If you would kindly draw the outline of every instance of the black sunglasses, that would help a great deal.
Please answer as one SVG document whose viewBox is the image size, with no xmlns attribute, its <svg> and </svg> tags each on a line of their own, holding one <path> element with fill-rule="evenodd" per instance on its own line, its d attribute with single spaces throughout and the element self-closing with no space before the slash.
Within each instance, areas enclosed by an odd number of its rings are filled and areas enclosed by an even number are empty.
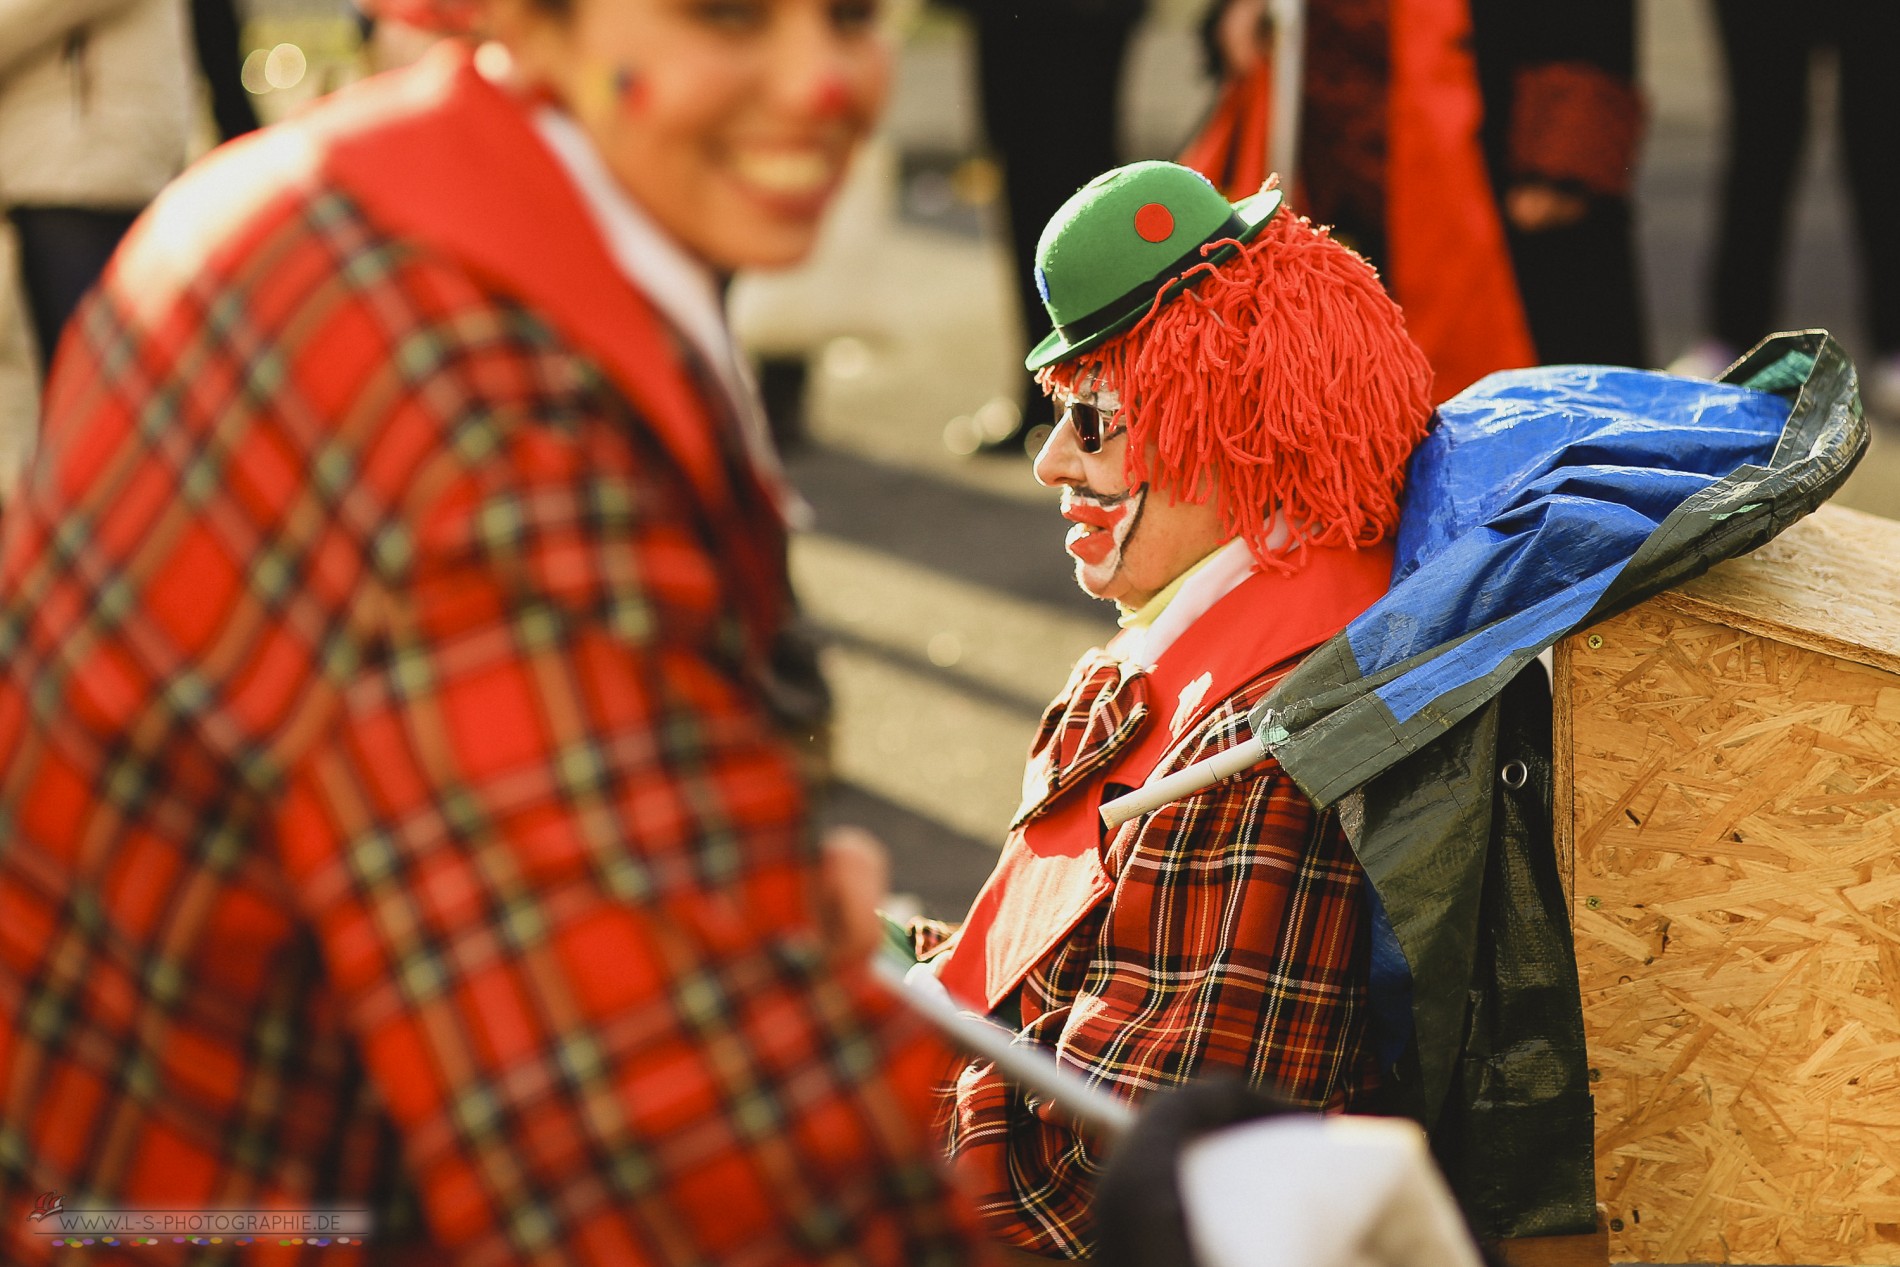
<svg viewBox="0 0 1900 1267">
<path fill-rule="evenodd" d="M 1066 408 L 1062 416 L 1068 420 L 1075 430 L 1078 446 L 1083 453 L 1091 455 L 1099 454 L 1107 441 L 1126 428 L 1117 425 L 1104 432 L 1102 411 L 1096 406 L 1073 400 Z"/>
</svg>

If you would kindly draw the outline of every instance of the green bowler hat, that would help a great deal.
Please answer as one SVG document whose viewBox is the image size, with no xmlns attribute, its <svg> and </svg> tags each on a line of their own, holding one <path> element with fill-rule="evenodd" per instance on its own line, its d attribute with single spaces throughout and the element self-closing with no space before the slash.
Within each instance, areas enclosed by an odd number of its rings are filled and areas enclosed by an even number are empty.
<svg viewBox="0 0 1900 1267">
<path fill-rule="evenodd" d="M 1203 256 L 1202 247 L 1224 239 L 1251 241 L 1281 207 L 1282 193 L 1269 189 L 1232 204 L 1199 173 L 1174 163 L 1143 160 L 1101 174 L 1071 197 L 1047 224 L 1038 244 L 1034 279 L 1055 329 L 1026 357 L 1025 366 L 1032 372 L 1087 350 L 1130 328 L 1148 311 L 1158 292 L 1165 303 L 1188 285 L 1181 275 L 1204 259 L 1217 264 L 1238 252 L 1231 243 Z"/>
</svg>

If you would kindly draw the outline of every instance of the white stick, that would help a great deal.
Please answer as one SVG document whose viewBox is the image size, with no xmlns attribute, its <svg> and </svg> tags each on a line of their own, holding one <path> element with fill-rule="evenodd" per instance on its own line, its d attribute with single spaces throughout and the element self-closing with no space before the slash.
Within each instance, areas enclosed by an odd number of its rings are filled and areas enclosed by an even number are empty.
<svg viewBox="0 0 1900 1267">
<path fill-rule="evenodd" d="M 1300 123 L 1302 114 L 1305 40 L 1305 0 L 1270 0 L 1273 25 L 1273 75 L 1272 114 L 1266 170 L 1278 173 L 1284 195 L 1290 202 L 1298 175 Z"/>
<path fill-rule="evenodd" d="M 1250 736 L 1233 747 L 1147 784 L 1121 797 L 1106 802 L 1099 808 L 1103 822 L 1111 830 L 1134 818 L 1194 794 L 1245 771 L 1267 759 L 1270 754 L 1265 744 L 1256 736 Z"/>
<path fill-rule="evenodd" d="M 963 1010 L 948 1000 L 911 987 L 904 981 L 904 970 L 885 954 L 873 955 L 873 976 L 906 1006 L 927 1020 L 944 1036 L 970 1054 L 992 1062 L 1007 1080 L 1045 1096 L 1060 1108 L 1112 1139 L 1119 1138 L 1131 1126 L 1134 1114 L 1130 1106 L 1060 1066 L 1053 1057 L 1037 1047 L 1014 1043 L 1012 1032 Z"/>
</svg>

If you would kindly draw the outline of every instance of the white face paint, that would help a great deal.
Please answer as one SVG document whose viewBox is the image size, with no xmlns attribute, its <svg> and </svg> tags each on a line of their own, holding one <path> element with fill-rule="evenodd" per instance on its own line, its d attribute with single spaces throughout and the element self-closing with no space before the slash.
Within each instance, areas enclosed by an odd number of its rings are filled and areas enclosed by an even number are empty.
<svg viewBox="0 0 1900 1267">
<path fill-rule="evenodd" d="M 1127 437 L 1118 392 L 1097 383 L 1084 382 L 1073 392 L 1057 392 L 1057 404 L 1066 411 L 1075 402 L 1100 410 L 1101 451 L 1092 454 L 1083 452 L 1073 417 L 1057 426 L 1036 459 L 1035 472 L 1040 483 L 1063 488 L 1062 515 L 1075 525 L 1064 540 L 1067 551 L 1075 558 L 1077 584 L 1091 595 L 1134 607 L 1142 604 L 1223 541 L 1214 504 L 1178 502 L 1165 494 L 1151 498 L 1149 484 L 1128 487 L 1125 471 Z"/>
<path fill-rule="evenodd" d="M 1118 417 L 1120 406 L 1118 393 L 1087 379 L 1073 391 L 1059 391 L 1055 399 L 1079 453 L 1083 447 L 1083 430 L 1072 410 L 1077 406 L 1096 410 L 1099 420 L 1096 435 L 1100 442 L 1098 454 L 1081 453 L 1084 460 L 1091 459 L 1089 476 L 1082 482 L 1065 484 L 1061 513 L 1075 525 L 1066 536 L 1065 547 L 1076 560 L 1077 581 L 1085 591 L 1103 598 L 1120 566 L 1121 555 L 1128 537 L 1140 519 L 1147 492 L 1146 484 L 1129 490 L 1121 476 L 1126 430 Z M 1101 461 L 1112 454 L 1114 461 Z"/>
</svg>

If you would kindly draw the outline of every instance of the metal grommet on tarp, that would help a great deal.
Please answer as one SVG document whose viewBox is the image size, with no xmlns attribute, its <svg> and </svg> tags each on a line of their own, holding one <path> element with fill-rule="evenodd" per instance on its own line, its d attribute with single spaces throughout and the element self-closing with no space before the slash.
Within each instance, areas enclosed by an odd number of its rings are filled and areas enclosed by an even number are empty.
<svg viewBox="0 0 1900 1267">
<path fill-rule="evenodd" d="M 1528 767 L 1522 760 L 1512 760 L 1504 765 L 1500 771 L 1500 777 L 1507 787 L 1514 789 L 1522 788 L 1528 780 Z"/>
</svg>

